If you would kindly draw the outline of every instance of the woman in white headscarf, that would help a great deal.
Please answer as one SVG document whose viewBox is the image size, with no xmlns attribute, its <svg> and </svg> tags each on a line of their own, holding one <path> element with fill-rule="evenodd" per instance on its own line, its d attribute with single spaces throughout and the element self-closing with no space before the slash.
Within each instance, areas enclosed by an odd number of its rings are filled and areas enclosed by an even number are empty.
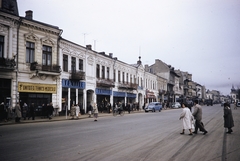
<svg viewBox="0 0 240 161">
<path fill-rule="evenodd" d="M 183 128 L 181 133 L 179 134 L 184 134 L 186 128 L 187 129 L 188 129 L 190 133 L 189 134 L 189 135 L 193 135 L 192 132 L 193 127 L 194 129 L 193 122 L 193 116 L 189 108 L 185 106 L 185 105 L 183 102 L 182 107 L 183 109 L 181 114 L 180 115 L 179 121 L 180 120 L 182 120 L 183 124 Z"/>
</svg>

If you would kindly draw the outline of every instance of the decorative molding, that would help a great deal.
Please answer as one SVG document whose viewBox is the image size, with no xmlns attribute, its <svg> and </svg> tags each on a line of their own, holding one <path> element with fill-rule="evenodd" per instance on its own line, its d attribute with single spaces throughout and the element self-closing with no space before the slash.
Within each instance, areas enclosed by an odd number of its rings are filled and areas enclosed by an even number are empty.
<svg viewBox="0 0 240 161">
<path fill-rule="evenodd" d="M 5 26 L 1 24 L 0 25 L 0 33 L 2 33 L 6 34 L 8 30 L 9 29 Z"/>
<path fill-rule="evenodd" d="M 94 61 L 94 60 L 93 56 L 89 56 L 87 59 L 87 61 L 89 65 L 93 65 Z"/>
<path fill-rule="evenodd" d="M 41 43 L 43 44 L 47 44 L 51 46 L 55 46 L 55 44 L 53 40 L 48 36 L 47 36 L 43 38 L 41 38 Z"/>
<path fill-rule="evenodd" d="M 36 42 L 37 41 L 40 39 L 32 32 L 30 32 L 25 34 L 24 33 L 25 42 L 27 40 L 31 40 Z"/>
</svg>

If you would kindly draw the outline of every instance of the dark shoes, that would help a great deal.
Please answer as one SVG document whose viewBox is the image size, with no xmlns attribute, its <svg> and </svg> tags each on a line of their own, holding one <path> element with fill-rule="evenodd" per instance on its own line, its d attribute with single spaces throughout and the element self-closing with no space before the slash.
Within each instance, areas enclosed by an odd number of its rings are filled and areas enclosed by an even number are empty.
<svg viewBox="0 0 240 161">
<path fill-rule="evenodd" d="M 197 134 L 197 132 L 195 131 L 192 133 Z"/>
<path fill-rule="evenodd" d="M 229 129 L 228 132 L 225 133 L 231 134 L 233 132 L 232 129 Z"/>
<path fill-rule="evenodd" d="M 189 135 L 193 135 L 191 132 Z"/>
<path fill-rule="evenodd" d="M 208 133 L 206 130 L 203 134 L 204 135 Z"/>
<path fill-rule="evenodd" d="M 180 133 L 181 135 L 185 133 L 183 132 Z"/>
</svg>

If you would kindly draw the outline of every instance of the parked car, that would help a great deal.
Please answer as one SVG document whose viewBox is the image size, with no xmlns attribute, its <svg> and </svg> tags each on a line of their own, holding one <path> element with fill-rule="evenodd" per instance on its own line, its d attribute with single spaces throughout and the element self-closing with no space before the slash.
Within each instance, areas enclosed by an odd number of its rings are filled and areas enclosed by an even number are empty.
<svg viewBox="0 0 240 161">
<path fill-rule="evenodd" d="M 145 112 L 149 112 L 150 111 L 154 112 L 157 111 L 161 112 L 162 108 L 162 104 L 159 102 L 150 102 L 145 109 Z"/>
<path fill-rule="evenodd" d="M 236 106 L 239 107 L 240 107 L 240 102 L 237 102 Z"/>
<path fill-rule="evenodd" d="M 179 102 L 175 102 L 172 104 L 172 108 L 180 108 L 181 106 L 181 104 Z"/>
</svg>

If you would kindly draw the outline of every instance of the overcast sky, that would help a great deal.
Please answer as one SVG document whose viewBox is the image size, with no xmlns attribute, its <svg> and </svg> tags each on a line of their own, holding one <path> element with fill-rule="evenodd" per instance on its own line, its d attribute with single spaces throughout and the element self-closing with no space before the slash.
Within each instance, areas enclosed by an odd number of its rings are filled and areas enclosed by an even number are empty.
<svg viewBox="0 0 240 161">
<path fill-rule="evenodd" d="M 219 90 L 222 94 L 229 95 L 232 85 L 240 88 L 240 0 L 132 0 L 17 0 L 18 3 L 19 15 L 24 17 L 27 10 L 33 10 L 33 19 L 42 22 L 57 26 L 63 30 L 62 37 L 83 46 L 91 44 L 93 49 L 98 52 L 113 53 L 113 56 L 124 62 L 131 64 L 135 64 L 140 54 L 143 65 L 152 65 L 157 58 L 181 71 L 186 71 L 192 74 L 193 81 L 205 86 L 210 90 Z"/>
</svg>

